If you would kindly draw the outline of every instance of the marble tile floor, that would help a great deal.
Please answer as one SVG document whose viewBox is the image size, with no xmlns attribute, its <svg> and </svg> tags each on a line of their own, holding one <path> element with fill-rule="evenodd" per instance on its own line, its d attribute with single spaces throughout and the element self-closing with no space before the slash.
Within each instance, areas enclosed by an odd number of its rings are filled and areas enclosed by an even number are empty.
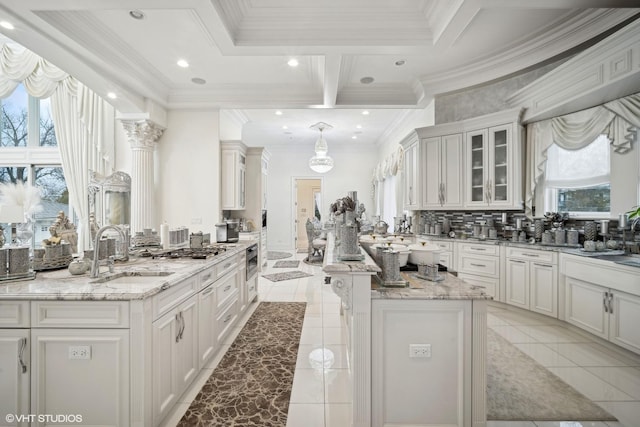
<svg viewBox="0 0 640 427">
<path fill-rule="evenodd" d="M 618 418 L 619 422 L 553 422 L 532 420 L 523 422 L 489 421 L 486 427 L 640 427 L 640 356 L 618 350 L 613 346 L 579 332 L 554 319 L 516 309 L 500 303 L 491 303 L 488 316 L 488 326 L 582 393 Z M 275 282 L 259 277 L 259 301 L 305 301 L 307 305 L 290 402 L 287 427 L 348 427 L 351 413 L 349 362 L 339 312 L 339 300 L 324 281 L 321 269 L 301 262 L 297 269 L 314 274 L 309 277 L 281 282 Z M 257 305 L 252 304 L 220 351 L 199 376 L 164 423 L 164 427 L 175 426 Z M 268 261 L 267 267 L 260 275 L 283 271 L 272 267 L 275 261 Z M 302 260 L 307 254 L 295 254 L 290 259 Z"/>
</svg>

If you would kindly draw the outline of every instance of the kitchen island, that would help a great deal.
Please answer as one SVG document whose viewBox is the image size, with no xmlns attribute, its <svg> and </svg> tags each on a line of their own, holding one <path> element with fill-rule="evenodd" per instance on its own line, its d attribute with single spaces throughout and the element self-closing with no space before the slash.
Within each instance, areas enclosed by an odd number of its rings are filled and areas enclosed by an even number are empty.
<svg viewBox="0 0 640 427">
<path fill-rule="evenodd" d="M 245 244 L 226 245 L 226 250 L 206 259 L 162 259 L 140 258 L 116 265 L 114 273 L 105 273 L 95 280 L 86 275 L 72 276 L 65 270 L 38 272 L 34 280 L 0 283 L 0 387 L 0 413 L 16 415 L 11 425 L 30 425 L 17 415 L 36 415 L 57 414 L 67 417 L 65 424 L 113 426 L 158 426 L 203 367 L 215 354 L 243 311 L 257 295 L 257 275 L 246 278 Z M 46 424 L 31 418 L 31 426 Z"/>
<path fill-rule="evenodd" d="M 486 302 L 491 299 L 482 288 L 467 283 L 446 272 L 443 282 L 431 282 L 417 278 L 414 273 L 402 272 L 403 278 L 410 283 L 407 288 L 386 288 L 377 281 L 376 276 L 380 269 L 366 252 L 364 262 L 339 261 L 334 250 L 333 235 L 329 233 L 323 271 L 331 278 L 331 287 L 342 300 L 342 312 L 347 331 L 347 342 L 352 371 L 353 427 L 438 425 L 457 426 L 486 426 Z"/>
</svg>

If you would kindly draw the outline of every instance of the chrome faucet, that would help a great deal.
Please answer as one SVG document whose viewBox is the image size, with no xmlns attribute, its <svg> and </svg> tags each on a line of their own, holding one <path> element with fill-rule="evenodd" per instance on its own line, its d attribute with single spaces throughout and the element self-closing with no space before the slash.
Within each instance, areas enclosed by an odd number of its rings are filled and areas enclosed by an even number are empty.
<svg viewBox="0 0 640 427">
<path fill-rule="evenodd" d="M 94 244 L 94 251 L 90 275 L 91 278 L 97 278 L 99 275 L 100 264 L 99 247 L 100 240 L 104 231 L 111 229 L 116 231 L 119 233 L 124 250 L 124 255 L 121 259 L 124 261 L 128 261 L 129 257 L 128 250 L 129 243 L 128 242 L 127 230 L 120 226 L 112 225 L 105 225 L 99 229 L 96 233 Z M 108 262 L 110 271 L 112 270 L 113 260 L 112 258 L 106 262 Z"/>
</svg>

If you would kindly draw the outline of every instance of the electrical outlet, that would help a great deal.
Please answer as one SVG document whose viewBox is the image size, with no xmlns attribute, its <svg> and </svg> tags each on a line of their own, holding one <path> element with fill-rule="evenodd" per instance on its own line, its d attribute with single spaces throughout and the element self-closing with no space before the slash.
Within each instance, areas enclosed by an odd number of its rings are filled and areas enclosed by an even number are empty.
<svg viewBox="0 0 640 427">
<path fill-rule="evenodd" d="M 410 344 L 409 358 L 431 358 L 431 344 Z"/>
<path fill-rule="evenodd" d="M 71 359 L 87 359 L 87 360 L 91 358 L 91 346 L 69 346 L 68 351 L 68 358 Z"/>
</svg>

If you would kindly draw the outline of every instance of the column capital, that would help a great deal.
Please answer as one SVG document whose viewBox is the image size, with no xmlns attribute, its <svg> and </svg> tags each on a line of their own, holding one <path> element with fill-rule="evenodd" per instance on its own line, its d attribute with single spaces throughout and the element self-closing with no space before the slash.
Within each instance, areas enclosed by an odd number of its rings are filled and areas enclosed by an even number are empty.
<svg viewBox="0 0 640 427">
<path fill-rule="evenodd" d="M 122 125 L 126 133 L 127 137 L 132 149 L 152 149 L 154 144 L 162 135 L 165 129 L 165 128 L 149 120 L 121 120 Z"/>
</svg>

